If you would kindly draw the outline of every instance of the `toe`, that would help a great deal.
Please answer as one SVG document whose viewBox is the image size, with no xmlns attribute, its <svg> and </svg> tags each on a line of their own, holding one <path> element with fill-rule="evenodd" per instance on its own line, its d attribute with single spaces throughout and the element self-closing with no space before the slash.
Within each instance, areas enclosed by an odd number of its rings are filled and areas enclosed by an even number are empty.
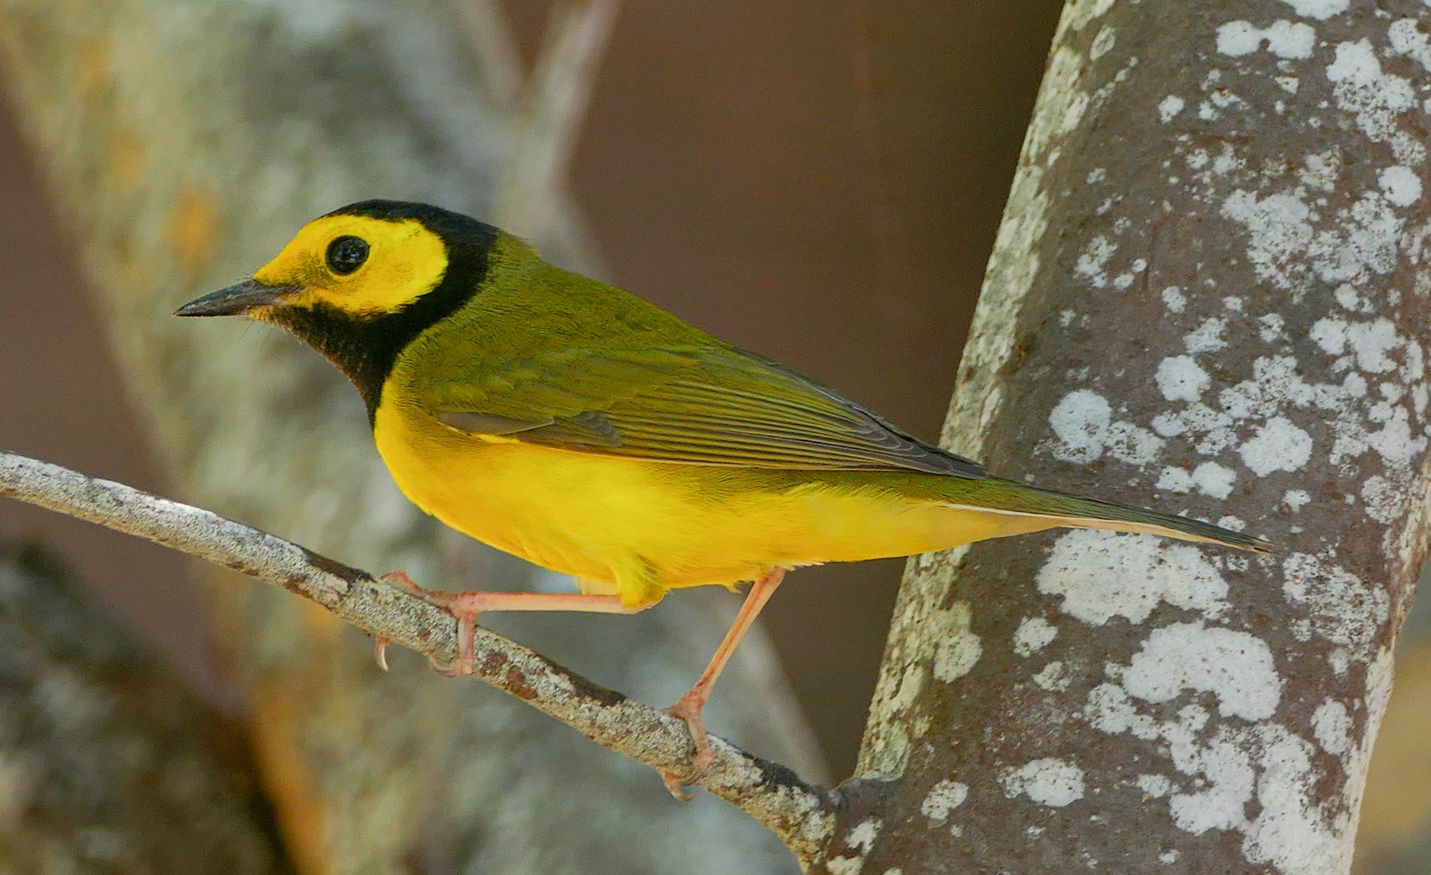
<svg viewBox="0 0 1431 875">
<path fill-rule="evenodd" d="M 689 802 L 694 798 L 694 794 L 689 793 L 684 790 L 682 780 L 676 776 L 673 772 L 662 770 L 660 772 L 663 782 L 667 789 L 676 800 L 680 802 Z"/>
</svg>

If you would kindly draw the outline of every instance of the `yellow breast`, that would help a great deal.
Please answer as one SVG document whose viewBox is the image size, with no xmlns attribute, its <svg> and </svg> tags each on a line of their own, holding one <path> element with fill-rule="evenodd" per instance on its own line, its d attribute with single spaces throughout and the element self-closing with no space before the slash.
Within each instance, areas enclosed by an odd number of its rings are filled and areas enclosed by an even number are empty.
<svg viewBox="0 0 1431 875">
<path fill-rule="evenodd" d="M 901 479 L 924 479 L 935 475 L 844 472 L 791 472 L 662 463 L 551 448 L 500 437 L 476 437 L 450 429 L 415 407 L 384 403 L 377 409 L 374 432 L 378 449 L 400 488 L 417 506 L 465 534 L 547 568 L 574 575 L 598 591 L 619 592 L 630 604 L 655 602 L 669 588 L 715 584 L 726 585 L 755 578 L 774 568 L 912 554 L 999 534 L 1009 518 L 957 509 L 928 499 L 909 497 L 899 487 Z"/>
</svg>

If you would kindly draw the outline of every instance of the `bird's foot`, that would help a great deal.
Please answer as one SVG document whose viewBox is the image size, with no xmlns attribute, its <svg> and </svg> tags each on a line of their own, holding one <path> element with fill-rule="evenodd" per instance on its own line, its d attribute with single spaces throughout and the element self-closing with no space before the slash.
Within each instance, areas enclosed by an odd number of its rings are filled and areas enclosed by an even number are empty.
<svg viewBox="0 0 1431 875">
<path fill-rule="evenodd" d="M 683 775 L 679 775 L 669 770 L 661 770 L 662 779 L 669 792 L 679 801 L 689 801 L 694 797 L 682 788 L 694 783 L 702 778 L 714 763 L 714 757 L 702 719 L 702 713 L 709 692 L 694 688 L 685 694 L 674 704 L 664 709 L 665 713 L 679 718 L 686 724 L 696 751 Z"/>
<path fill-rule="evenodd" d="M 403 571 L 395 570 L 383 575 L 380 579 L 388 583 L 399 586 L 420 596 L 427 601 L 451 614 L 458 623 L 459 659 L 449 663 L 443 663 L 429 656 L 429 661 L 436 672 L 447 677 L 453 677 L 472 674 L 475 662 L 475 629 L 477 619 L 484 607 L 481 593 L 471 592 L 454 593 L 445 591 L 425 589 L 417 584 Z M 390 640 L 380 635 L 375 642 L 375 655 L 379 665 L 385 672 L 388 668 L 385 652 Z"/>
</svg>

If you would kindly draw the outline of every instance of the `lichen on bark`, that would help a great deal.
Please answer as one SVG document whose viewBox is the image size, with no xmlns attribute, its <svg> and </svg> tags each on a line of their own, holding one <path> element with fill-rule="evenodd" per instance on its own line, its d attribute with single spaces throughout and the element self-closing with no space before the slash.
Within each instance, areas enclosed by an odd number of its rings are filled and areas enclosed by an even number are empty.
<svg viewBox="0 0 1431 875">
<path fill-rule="evenodd" d="M 1405 2 L 1365 11 L 1292 3 L 1071 3 L 1065 8 L 946 426 L 945 440 L 1005 475 L 1250 528 L 1286 548 L 1283 557 L 1262 559 L 1126 536 L 1073 532 L 997 542 L 912 562 L 901 594 L 861 764 L 867 773 L 900 786 L 861 861 L 875 871 L 915 858 L 947 866 L 1057 870 L 1073 865 L 1120 869 L 1336 871 L 1348 866 L 1367 761 L 1389 685 L 1390 654 L 1426 548 L 1427 379 L 1423 347 L 1431 278 L 1425 262 L 1431 215 L 1422 192 L 1431 65 L 1423 3 Z M 945 683 L 930 677 L 924 639 L 954 605 L 967 605 L 981 655 L 965 674 Z"/>
</svg>

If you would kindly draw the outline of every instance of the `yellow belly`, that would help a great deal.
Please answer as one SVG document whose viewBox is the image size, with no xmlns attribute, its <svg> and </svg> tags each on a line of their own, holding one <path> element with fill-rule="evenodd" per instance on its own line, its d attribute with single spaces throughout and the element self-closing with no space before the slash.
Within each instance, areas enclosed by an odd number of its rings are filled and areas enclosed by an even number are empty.
<svg viewBox="0 0 1431 875">
<path fill-rule="evenodd" d="M 839 475 L 658 463 L 543 447 L 504 438 L 479 438 L 453 431 L 417 410 L 384 404 L 377 411 L 374 431 L 378 449 L 400 488 L 416 505 L 458 531 L 547 568 L 574 575 L 596 591 L 617 592 L 630 604 L 658 601 L 665 589 L 754 579 L 774 568 L 914 554 L 986 538 L 1046 527 L 1051 522 L 972 511 L 902 494 L 897 485 L 936 475 L 894 474 Z"/>
</svg>

